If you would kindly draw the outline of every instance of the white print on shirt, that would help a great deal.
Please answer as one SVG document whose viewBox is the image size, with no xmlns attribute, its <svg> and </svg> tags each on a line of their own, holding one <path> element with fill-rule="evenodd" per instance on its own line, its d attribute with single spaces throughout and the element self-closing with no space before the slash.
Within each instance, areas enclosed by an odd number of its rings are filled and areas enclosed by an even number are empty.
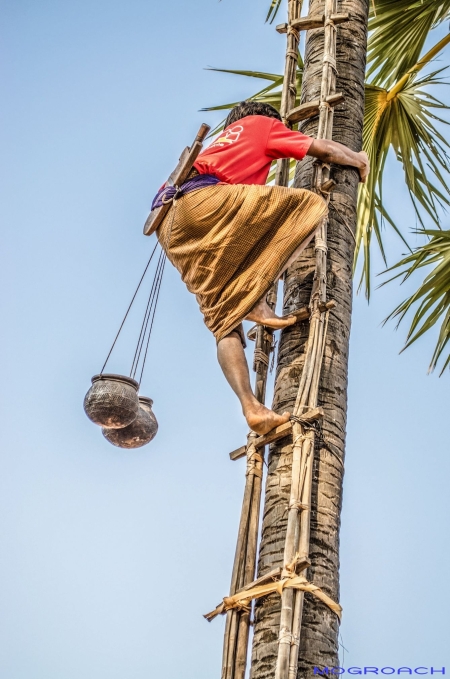
<svg viewBox="0 0 450 679">
<path fill-rule="evenodd" d="M 239 125 L 237 126 L 228 128 L 224 134 L 218 138 L 215 142 L 211 144 L 209 148 L 212 148 L 218 146 L 224 146 L 235 143 L 239 139 L 241 132 L 245 129 Z"/>
</svg>

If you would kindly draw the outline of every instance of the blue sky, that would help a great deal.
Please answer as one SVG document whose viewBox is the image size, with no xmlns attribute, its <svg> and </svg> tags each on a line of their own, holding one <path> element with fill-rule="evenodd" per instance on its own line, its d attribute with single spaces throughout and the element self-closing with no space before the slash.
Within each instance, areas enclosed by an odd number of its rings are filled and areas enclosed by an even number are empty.
<svg viewBox="0 0 450 679">
<path fill-rule="evenodd" d="M 169 679 L 207 679 L 220 673 L 223 619 L 208 624 L 201 617 L 227 594 L 243 486 L 244 463 L 228 461 L 228 452 L 245 442 L 246 426 L 216 362 L 214 340 L 205 328 L 195 303 L 171 267 L 166 272 L 142 391 L 152 398 L 161 429 L 151 445 L 130 453 L 110 446 L 83 414 L 82 401 L 92 375 L 98 372 L 153 245 L 141 232 L 154 193 L 202 121 L 215 125 L 221 117 L 198 109 L 250 95 L 260 84 L 204 69 L 209 66 L 282 72 L 284 41 L 264 20 L 267 2 L 234 0 L 160 3 L 137 0 L 3 1 L 0 5 L 2 82 L 1 166 L 2 284 L 2 455 L 0 481 L 1 679 L 142 679 L 159 675 Z M 392 285 L 375 291 L 369 307 L 363 297 L 355 297 L 351 344 L 348 433 L 342 534 L 341 598 L 346 665 L 441 666 L 448 663 L 448 512 L 449 508 L 448 377 L 426 376 L 433 338 L 428 336 L 399 357 L 405 332 L 380 323 L 409 290 Z M 416 224 L 395 166 L 388 166 L 387 205 L 407 231 Z M 139 315 L 135 315 L 110 367 L 112 371 L 127 372 Z M 387 235 L 391 263 L 405 248 Z"/>
</svg>

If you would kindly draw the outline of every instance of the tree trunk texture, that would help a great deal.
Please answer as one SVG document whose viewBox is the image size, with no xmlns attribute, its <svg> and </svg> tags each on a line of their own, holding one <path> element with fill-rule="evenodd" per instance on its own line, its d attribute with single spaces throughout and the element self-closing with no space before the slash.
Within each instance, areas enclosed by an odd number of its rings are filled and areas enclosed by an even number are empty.
<svg viewBox="0 0 450 679">
<path fill-rule="evenodd" d="M 344 222 L 355 232 L 357 191 L 359 178 L 356 169 L 333 167 L 331 176 L 338 183 L 332 194 L 329 217 L 327 278 L 328 298 L 336 300 L 336 307 L 331 311 L 321 378 L 318 404 L 324 408 L 323 441 L 316 442 L 312 496 L 310 557 L 313 565 L 307 571 L 308 580 L 322 588 L 326 594 L 339 602 L 339 537 L 345 445 L 349 342 L 352 304 L 352 271 L 354 240 Z M 339 26 L 337 36 L 337 61 L 338 73 L 336 91 L 345 93 L 345 102 L 335 109 L 333 139 L 357 151 L 361 150 L 364 107 L 364 85 L 368 8 L 369 0 L 342 0 L 337 8 L 340 13 L 348 12 L 352 20 Z M 270 451 L 258 571 L 258 577 L 282 565 L 290 487 L 290 468 L 292 457 L 292 445 L 286 440 L 273 444 Z M 305 594 L 297 678 L 313 677 L 313 667 L 338 666 L 338 645 L 339 625 L 335 614 L 312 595 Z M 280 340 L 274 398 L 274 409 L 281 412 L 287 409 L 292 412 L 301 373 L 309 324 L 305 322 L 284 330 Z M 251 679 L 273 679 L 277 655 L 280 611 L 280 596 L 272 595 L 256 604 Z M 308 304 L 314 275 L 314 253 L 312 247 L 287 272 L 284 287 L 284 313 Z M 302 102 L 318 99 L 320 94 L 324 30 L 311 30 L 307 35 Z M 311 188 L 313 164 L 310 158 L 297 166 L 295 187 Z M 324 0 L 310 0 L 310 15 L 323 15 Z M 302 131 L 314 137 L 317 130 L 317 117 L 302 124 Z"/>
</svg>

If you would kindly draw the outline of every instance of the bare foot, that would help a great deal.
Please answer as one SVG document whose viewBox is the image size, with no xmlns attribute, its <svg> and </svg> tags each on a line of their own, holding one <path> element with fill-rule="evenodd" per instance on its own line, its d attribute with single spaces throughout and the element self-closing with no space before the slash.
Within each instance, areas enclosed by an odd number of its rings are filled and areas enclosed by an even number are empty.
<svg viewBox="0 0 450 679">
<path fill-rule="evenodd" d="M 246 319 L 274 329 L 281 329 L 294 324 L 298 321 L 295 316 L 291 315 L 283 318 L 276 315 L 272 309 L 269 306 L 265 300 L 260 300 L 253 308 L 246 317 Z"/>
<path fill-rule="evenodd" d="M 256 406 L 252 406 L 252 409 L 247 409 L 244 413 L 248 424 L 253 431 L 260 435 L 263 435 L 282 424 L 288 422 L 290 417 L 290 413 L 286 412 L 280 415 L 260 404 Z"/>
</svg>

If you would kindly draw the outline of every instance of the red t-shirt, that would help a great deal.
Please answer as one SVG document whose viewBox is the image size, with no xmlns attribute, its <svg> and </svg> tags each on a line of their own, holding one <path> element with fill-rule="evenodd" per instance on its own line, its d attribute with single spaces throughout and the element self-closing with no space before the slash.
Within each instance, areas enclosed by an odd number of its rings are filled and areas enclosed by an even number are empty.
<svg viewBox="0 0 450 679">
<path fill-rule="evenodd" d="M 314 139 L 297 131 L 289 130 L 280 120 L 259 115 L 244 117 L 226 128 L 198 157 L 194 165 L 200 174 L 214 174 L 223 182 L 231 184 L 265 184 L 269 173 L 271 163 L 274 159 L 291 158 L 301 161 L 307 153 Z"/>
</svg>

